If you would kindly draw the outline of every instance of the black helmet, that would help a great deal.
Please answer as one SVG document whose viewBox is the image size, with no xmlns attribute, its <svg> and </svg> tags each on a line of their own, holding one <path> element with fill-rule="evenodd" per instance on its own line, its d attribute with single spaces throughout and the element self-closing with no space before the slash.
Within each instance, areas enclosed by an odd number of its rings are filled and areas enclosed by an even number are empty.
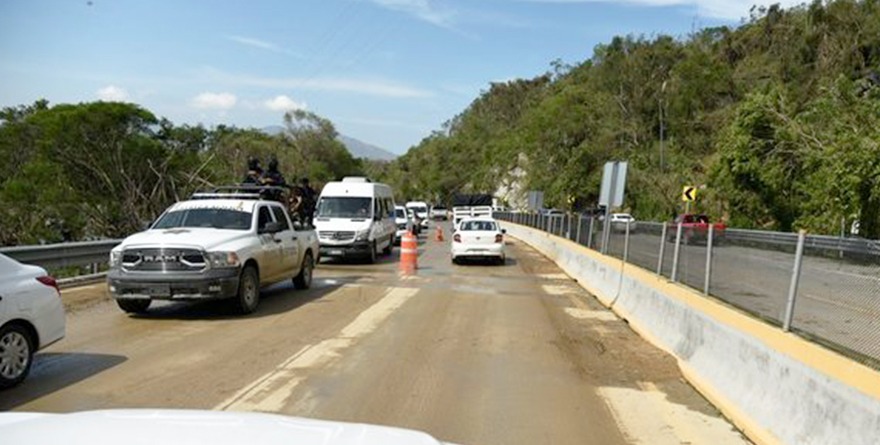
<svg viewBox="0 0 880 445">
<path fill-rule="evenodd" d="M 274 172 L 278 170 L 278 161 L 274 156 L 272 157 L 271 157 L 268 163 L 268 167 L 269 171 Z"/>
<path fill-rule="evenodd" d="M 309 183 L 309 179 L 304 177 L 304 178 L 301 179 L 301 183 L 305 185 L 308 185 Z"/>
<path fill-rule="evenodd" d="M 259 170 L 260 168 L 260 163 L 259 159 L 253 156 L 249 156 L 247 161 L 248 169 L 251 170 Z"/>
</svg>

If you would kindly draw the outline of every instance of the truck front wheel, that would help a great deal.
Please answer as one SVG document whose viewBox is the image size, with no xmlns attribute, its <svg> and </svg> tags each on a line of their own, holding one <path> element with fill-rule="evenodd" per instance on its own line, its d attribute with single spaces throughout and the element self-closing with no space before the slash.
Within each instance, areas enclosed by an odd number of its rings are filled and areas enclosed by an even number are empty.
<svg viewBox="0 0 880 445">
<path fill-rule="evenodd" d="M 129 313 L 133 313 L 138 314 L 146 312 L 149 307 L 151 303 L 151 299 L 117 299 L 117 304 L 124 312 Z"/>
<path fill-rule="evenodd" d="M 249 314 L 255 311 L 259 302 L 260 292 L 259 277 L 256 269 L 252 266 L 246 266 L 241 274 L 237 296 L 233 299 L 235 308 L 240 314 Z"/>
</svg>

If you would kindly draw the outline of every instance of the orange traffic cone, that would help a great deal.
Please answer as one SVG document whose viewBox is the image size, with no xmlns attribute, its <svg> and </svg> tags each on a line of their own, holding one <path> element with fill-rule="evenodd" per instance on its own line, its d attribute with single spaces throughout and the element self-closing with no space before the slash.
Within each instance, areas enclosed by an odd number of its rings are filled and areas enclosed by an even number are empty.
<svg viewBox="0 0 880 445">
<path fill-rule="evenodd" d="M 401 272 L 405 274 L 414 274 L 417 268 L 417 263 L 418 253 L 417 238 L 408 231 L 403 237 L 401 241 L 400 258 L 400 263 L 399 267 Z"/>
<path fill-rule="evenodd" d="M 436 227 L 435 237 L 435 241 L 442 242 L 444 241 L 444 237 L 442 228 L 438 225 Z"/>
</svg>

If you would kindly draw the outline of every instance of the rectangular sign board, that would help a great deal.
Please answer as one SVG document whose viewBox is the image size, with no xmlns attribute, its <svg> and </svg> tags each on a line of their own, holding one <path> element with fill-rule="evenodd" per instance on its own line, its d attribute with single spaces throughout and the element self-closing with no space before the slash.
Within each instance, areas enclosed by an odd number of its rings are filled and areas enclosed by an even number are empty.
<svg viewBox="0 0 880 445">
<path fill-rule="evenodd" d="M 628 165 L 626 161 L 615 161 L 611 162 L 607 162 L 604 167 L 602 183 L 600 191 L 599 205 L 602 206 L 612 208 L 620 207 L 623 203 L 624 199 L 627 170 Z"/>
</svg>

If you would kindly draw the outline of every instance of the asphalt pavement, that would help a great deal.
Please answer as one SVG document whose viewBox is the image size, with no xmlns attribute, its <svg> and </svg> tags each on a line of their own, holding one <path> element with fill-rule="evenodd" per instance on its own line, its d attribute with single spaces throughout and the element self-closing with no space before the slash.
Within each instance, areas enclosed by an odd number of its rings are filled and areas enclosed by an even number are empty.
<svg viewBox="0 0 880 445">
<path fill-rule="evenodd" d="M 125 315 L 107 297 L 105 284 L 63 290 L 68 310 L 68 337 L 39 354 L 32 373 L 22 386 L 0 393 L 0 410 L 60 412 L 129 407 L 187 408 L 269 412 L 315 418 L 384 424 L 423 430 L 440 439 L 463 445 L 563 444 L 735 444 L 748 443 L 682 377 L 673 358 L 644 341 L 545 258 L 516 240 L 508 239 L 508 260 L 502 267 L 485 264 L 451 265 L 447 243 L 423 237 L 420 241 L 419 270 L 412 276 L 398 274 L 397 251 L 377 264 L 321 263 L 312 289 L 297 292 L 288 282 L 264 290 L 259 310 L 249 316 L 232 316 L 213 304 L 164 303 L 141 316 Z"/>
</svg>

